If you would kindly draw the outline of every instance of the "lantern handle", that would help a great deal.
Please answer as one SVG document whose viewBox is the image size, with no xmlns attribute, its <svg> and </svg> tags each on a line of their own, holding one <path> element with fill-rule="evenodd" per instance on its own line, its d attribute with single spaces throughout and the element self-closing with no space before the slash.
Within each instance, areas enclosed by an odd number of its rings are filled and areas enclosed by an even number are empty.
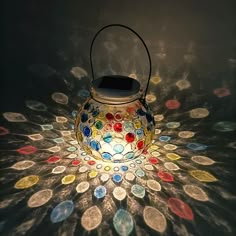
<svg viewBox="0 0 236 236">
<path fill-rule="evenodd" d="M 92 76 L 92 81 L 94 81 L 94 74 L 92 58 L 92 53 L 94 42 L 97 37 L 104 29 L 115 26 L 122 27 L 131 31 L 132 32 L 140 39 L 144 46 L 146 50 L 148 56 L 149 64 L 149 69 L 148 82 L 147 82 L 145 91 L 144 96 L 144 100 L 145 100 L 147 92 L 149 85 L 150 80 L 152 71 L 152 66 L 150 54 L 148 49 L 144 41 L 139 34 L 129 27 L 121 24 L 110 24 L 103 27 L 97 32 L 93 38 L 92 42 L 90 46 L 90 60 Z"/>
</svg>

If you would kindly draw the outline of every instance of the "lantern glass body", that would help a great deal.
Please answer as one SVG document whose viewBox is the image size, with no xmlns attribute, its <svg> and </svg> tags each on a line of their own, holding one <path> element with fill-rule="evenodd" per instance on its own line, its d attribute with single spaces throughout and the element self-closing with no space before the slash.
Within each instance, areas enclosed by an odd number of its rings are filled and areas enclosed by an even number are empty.
<svg viewBox="0 0 236 236">
<path fill-rule="evenodd" d="M 140 155 L 143 151 L 152 141 L 154 130 L 154 120 L 151 111 L 147 105 L 143 100 L 139 99 L 125 103 L 119 104 L 105 104 L 90 97 L 82 106 L 77 115 L 76 122 L 76 136 L 79 143 L 86 153 L 97 159 L 109 162 L 125 162 L 134 159 Z"/>
</svg>

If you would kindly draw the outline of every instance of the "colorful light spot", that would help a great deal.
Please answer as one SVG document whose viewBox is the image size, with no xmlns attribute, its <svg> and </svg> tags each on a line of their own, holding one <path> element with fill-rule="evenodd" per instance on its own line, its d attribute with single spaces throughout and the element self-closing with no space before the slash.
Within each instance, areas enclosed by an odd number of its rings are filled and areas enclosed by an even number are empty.
<svg viewBox="0 0 236 236">
<path fill-rule="evenodd" d="M 101 224 L 102 220 L 102 213 L 100 209 L 96 206 L 91 206 L 93 207 L 88 208 L 83 214 L 81 218 L 81 224 L 84 229 L 88 231 L 94 230 L 95 229 Z"/>
<path fill-rule="evenodd" d="M 95 165 L 96 163 L 97 162 L 93 160 L 89 160 L 87 163 L 90 165 Z"/>
<path fill-rule="evenodd" d="M 208 157 L 204 156 L 194 156 L 190 159 L 193 159 L 191 160 L 201 165 L 211 165 L 215 163 L 216 162 Z"/>
<path fill-rule="evenodd" d="M 145 188 L 138 184 L 134 184 L 133 186 L 132 184 L 131 191 L 132 193 L 135 197 L 139 198 L 143 198 L 145 195 Z"/>
<path fill-rule="evenodd" d="M 179 101 L 174 99 L 172 100 L 168 100 L 165 104 L 166 107 L 171 110 L 174 109 L 178 109 L 180 106 L 181 105 Z"/>
<path fill-rule="evenodd" d="M 202 118 L 204 118 L 208 116 L 209 115 L 209 111 L 205 108 L 194 108 L 196 109 L 192 109 L 190 112 L 190 117 L 193 118 L 197 119 Z"/>
<path fill-rule="evenodd" d="M 182 157 L 177 154 L 173 153 L 167 153 L 166 156 L 168 159 L 173 160 L 177 160 L 181 158 Z"/>
<path fill-rule="evenodd" d="M 195 185 L 184 185 L 183 188 L 184 192 L 195 200 L 205 202 L 203 201 L 208 201 L 209 199 L 206 193 L 199 187 Z"/>
<path fill-rule="evenodd" d="M 79 160 L 75 160 L 70 163 L 74 166 L 78 166 L 80 163 L 80 161 Z"/>
<path fill-rule="evenodd" d="M 22 178 L 18 181 L 16 183 L 14 187 L 17 189 L 25 189 L 31 187 L 36 184 L 37 184 L 39 180 L 39 176 L 35 175 L 30 175 Z"/>
<path fill-rule="evenodd" d="M 27 146 L 17 149 L 17 151 L 20 155 L 21 154 L 27 155 L 35 153 L 37 150 L 37 148 L 33 146 L 29 146 L 31 145 Z"/>
<path fill-rule="evenodd" d="M 115 174 L 112 176 L 112 180 L 116 183 L 120 183 L 122 180 L 122 175 L 120 174 Z"/>
<path fill-rule="evenodd" d="M 67 175 L 63 177 L 61 181 L 61 183 L 65 185 L 70 184 L 74 182 L 76 176 L 74 175 Z"/>
<path fill-rule="evenodd" d="M 107 192 L 106 188 L 104 186 L 100 185 L 101 186 L 97 186 L 94 191 L 94 196 L 98 199 L 104 198 Z"/>
<path fill-rule="evenodd" d="M 202 151 L 207 149 L 208 147 L 208 146 L 203 144 L 197 143 L 189 143 L 188 145 L 187 143 L 187 148 L 188 148 L 194 151 Z"/>
<path fill-rule="evenodd" d="M 174 180 L 174 178 L 170 173 L 162 171 L 159 171 L 157 175 L 159 175 L 157 176 L 163 180 L 163 181 L 168 182 L 173 182 Z"/>
<path fill-rule="evenodd" d="M 148 159 L 149 162 L 154 165 L 159 163 L 159 160 L 157 158 L 153 157 L 152 157 Z"/>
<path fill-rule="evenodd" d="M 53 167 L 52 173 L 55 174 L 59 174 L 63 173 L 66 169 L 66 167 L 64 166 L 58 166 L 54 168 Z"/>
<path fill-rule="evenodd" d="M 213 129 L 214 130 L 221 132 L 231 132 L 236 130 L 236 122 L 226 121 L 219 121 L 221 122 L 216 122 L 218 123 L 214 124 Z"/>
<path fill-rule="evenodd" d="M 178 133 L 178 136 L 181 138 L 187 138 L 185 139 L 190 138 L 191 138 L 196 134 L 194 132 L 190 131 L 182 131 Z"/>
<path fill-rule="evenodd" d="M 116 231 L 120 236 L 129 235 L 133 231 L 134 225 L 133 219 L 129 212 L 123 209 L 119 209 L 116 213 L 113 218 L 113 224 Z"/>
<path fill-rule="evenodd" d="M 36 164 L 34 161 L 26 160 L 22 161 L 20 161 L 11 166 L 12 169 L 20 170 L 24 170 L 29 168 Z"/>
<path fill-rule="evenodd" d="M 9 134 L 9 130 L 1 126 L 0 127 L 0 136 L 3 136 Z"/>
<path fill-rule="evenodd" d="M 12 122 L 26 122 L 27 120 L 24 115 L 23 115 L 19 113 L 9 112 L 5 112 L 4 114 L 3 112 L 3 116 L 7 121 Z"/>
<path fill-rule="evenodd" d="M 215 89 L 214 89 L 213 93 L 219 98 L 225 97 L 231 95 L 231 93 L 229 89 L 227 88 L 217 88 Z"/>
<path fill-rule="evenodd" d="M 171 137 L 169 136 L 160 136 L 159 139 L 161 142 L 166 142 L 170 141 Z"/>
<path fill-rule="evenodd" d="M 115 187 L 113 191 L 113 194 L 114 198 L 118 200 L 119 201 L 121 201 L 125 199 L 126 197 L 126 190 L 124 188 L 120 187 Z"/>
<path fill-rule="evenodd" d="M 53 191 L 50 189 L 43 189 L 45 190 L 41 190 L 33 194 L 29 199 L 27 203 L 28 207 L 33 208 L 39 207 L 45 204 L 51 199 L 53 195 Z"/>
<path fill-rule="evenodd" d="M 95 170 L 91 170 L 88 175 L 89 175 L 90 178 L 95 178 L 98 174 L 99 173 Z"/>
<path fill-rule="evenodd" d="M 169 198 L 168 201 L 168 206 L 173 213 L 182 218 L 188 220 L 193 220 L 194 218 L 194 216 L 191 208 L 185 203 L 179 199 L 175 198 Z"/>
<path fill-rule="evenodd" d="M 147 180 L 147 184 L 148 188 L 154 191 L 161 191 L 161 185 L 156 181 L 152 179 L 148 179 L 150 180 Z"/>
<path fill-rule="evenodd" d="M 74 204 L 71 200 L 67 200 L 60 203 L 55 207 L 51 213 L 50 218 L 51 222 L 53 223 L 57 223 L 63 221 L 69 217 L 72 213 L 74 209 Z"/>
<path fill-rule="evenodd" d="M 49 157 L 50 158 L 46 161 L 49 163 L 56 163 L 60 161 L 62 159 L 58 156 L 53 156 Z"/>
<path fill-rule="evenodd" d="M 198 170 L 192 170 L 188 172 L 190 173 L 190 175 L 194 177 L 196 179 L 202 182 L 214 182 L 218 180 L 211 174 L 206 171 Z"/>
<path fill-rule="evenodd" d="M 180 127 L 181 123 L 180 125 L 180 122 L 168 122 L 166 125 L 167 128 L 174 129 Z"/>
<path fill-rule="evenodd" d="M 64 93 L 56 92 L 57 93 L 53 93 L 52 96 L 51 96 L 54 101 L 60 104 L 66 105 L 67 103 L 68 105 L 68 95 L 67 97 Z"/>
<path fill-rule="evenodd" d="M 153 207 L 147 206 L 146 205 L 143 211 L 143 217 L 146 224 L 152 229 L 158 232 L 162 233 L 166 230 L 167 224 L 165 216 L 157 209 Z"/>
<path fill-rule="evenodd" d="M 180 169 L 175 163 L 171 162 L 165 162 L 164 165 L 165 168 L 171 171 L 175 171 Z"/>
</svg>

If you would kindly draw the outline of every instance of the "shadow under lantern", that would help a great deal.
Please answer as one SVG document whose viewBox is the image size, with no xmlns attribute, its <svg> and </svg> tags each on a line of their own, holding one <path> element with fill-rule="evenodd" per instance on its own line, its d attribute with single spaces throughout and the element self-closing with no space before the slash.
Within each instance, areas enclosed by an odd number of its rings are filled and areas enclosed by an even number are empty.
<svg viewBox="0 0 236 236">
<path fill-rule="evenodd" d="M 147 147 L 152 142 L 154 131 L 154 121 L 152 113 L 145 100 L 146 95 L 151 75 L 151 58 L 147 46 L 141 37 L 133 30 L 126 26 L 118 24 L 112 24 L 104 27 L 97 32 L 92 41 L 90 49 L 90 59 L 92 75 L 92 82 L 91 86 L 90 97 L 81 107 L 76 118 L 75 131 L 78 142 L 88 155 L 100 160 L 117 163 L 124 162 L 137 158 Z M 148 81 L 146 85 L 146 89 L 141 88 L 140 82 L 136 79 L 127 76 L 119 75 L 107 75 L 94 79 L 92 56 L 93 45 L 96 38 L 100 32 L 109 27 L 122 27 L 131 31 L 140 39 L 144 46 L 148 55 L 149 65 L 149 74 Z"/>
</svg>

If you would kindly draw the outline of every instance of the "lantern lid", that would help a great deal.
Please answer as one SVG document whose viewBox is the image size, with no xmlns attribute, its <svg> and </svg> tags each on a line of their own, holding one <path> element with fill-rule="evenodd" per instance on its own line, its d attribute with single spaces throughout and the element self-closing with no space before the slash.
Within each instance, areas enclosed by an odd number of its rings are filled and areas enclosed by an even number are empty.
<svg viewBox="0 0 236 236">
<path fill-rule="evenodd" d="M 141 93 L 140 86 L 141 88 L 139 81 L 127 76 L 115 75 L 107 75 L 109 76 L 104 76 L 100 77 L 95 80 L 92 81 L 92 87 L 91 92 L 92 98 L 100 102 L 108 104 L 118 104 L 127 103 L 137 99 L 141 97 Z"/>
</svg>

